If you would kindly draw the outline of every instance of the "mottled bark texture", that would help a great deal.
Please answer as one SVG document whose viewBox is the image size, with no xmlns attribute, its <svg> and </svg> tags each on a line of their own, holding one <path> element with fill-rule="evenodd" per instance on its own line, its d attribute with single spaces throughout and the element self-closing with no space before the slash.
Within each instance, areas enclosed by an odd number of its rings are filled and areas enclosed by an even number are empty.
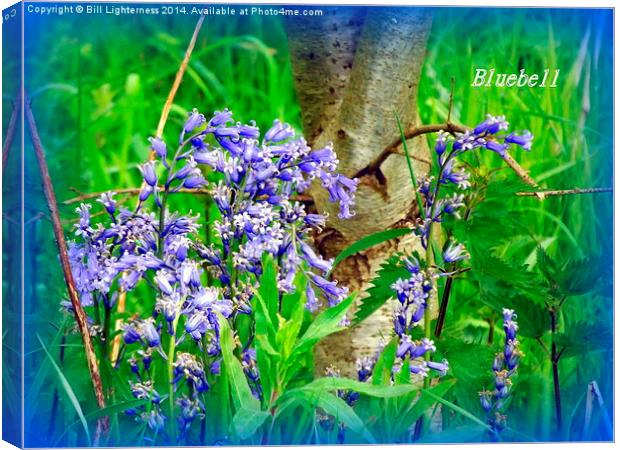
<svg viewBox="0 0 620 450">
<path fill-rule="evenodd" d="M 315 149 L 332 141 L 340 162 L 340 171 L 350 177 L 367 165 L 399 134 L 395 114 L 399 116 L 404 128 L 418 124 L 417 91 L 431 20 L 430 10 L 420 8 L 391 8 L 335 7 L 326 9 L 322 18 L 290 18 L 287 23 L 291 56 L 297 91 L 303 115 L 304 132 Z M 384 162 L 379 173 L 364 176 L 359 180 L 354 219 L 338 220 L 336 208 L 328 202 L 326 192 L 314 188 L 312 192 L 318 211 L 329 211 L 328 227 L 316 239 L 317 247 L 325 257 L 333 257 L 346 246 L 366 235 L 394 227 L 412 226 L 415 218 L 414 195 L 404 156 L 392 155 Z M 375 353 L 382 336 L 390 336 L 392 305 L 386 305 L 358 327 L 330 338 L 317 349 L 317 372 L 323 371 L 325 366 L 334 363 L 345 375 L 353 375 L 355 358 Z M 365 290 L 382 262 L 394 252 L 415 249 L 415 240 L 409 236 L 350 257 L 338 266 L 333 277 L 354 290 Z M 428 149 L 424 136 L 410 141 L 409 148 L 414 154 L 428 159 Z M 417 174 L 425 173 L 429 167 L 417 162 L 413 167 Z"/>
</svg>

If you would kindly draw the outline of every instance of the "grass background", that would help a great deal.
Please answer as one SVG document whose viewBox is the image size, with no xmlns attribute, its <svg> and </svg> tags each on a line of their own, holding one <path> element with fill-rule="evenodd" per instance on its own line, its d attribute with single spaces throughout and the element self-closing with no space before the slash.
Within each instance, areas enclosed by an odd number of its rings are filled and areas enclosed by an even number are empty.
<svg viewBox="0 0 620 450">
<path fill-rule="evenodd" d="M 418 104 L 423 123 L 436 123 L 446 119 L 451 79 L 455 79 L 453 121 L 473 126 L 488 113 L 505 114 L 515 129 L 530 129 L 536 136 L 531 154 L 517 153 L 515 157 L 544 188 L 612 186 L 612 24 L 610 11 L 582 10 L 436 8 L 420 85 Z M 26 15 L 26 77 L 59 201 L 74 197 L 77 193 L 137 186 L 140 180 L 136 166 L 148 155 L 147 137 L 154 133 L 161 109 L 194 26 L 194 18 L 181 16 L 120 18 L 115 16 L 37 17 Z M 206 113 L 228 106 L 242 122 L 253 119 L 264 129 L 277 117 L 300 128 L 300 114 L 294 90 L 285 32 L 278 18 L 206 18 L 184 81 L 176 97 L 164 135 L 174 141 L 187 111 L 195 107 Z M 34 161 L 27 154 L 25 179 L 26 225 L 26 408 L 27 445 L 71 445 L 80 441 L 80 430 L 68 427 L 77 420 L 76 406 L 58 393 L 59 379 L 36 338 L 39 333 L 57 359 L 62 317 L 57 308 L 64 289 L 47 218 L 38 215 L 46 210 Z M 533 264 L 536 245 L 541 243 L 553 257 L 600 255 L 604 266 L 612 267 L 612 195 L 554 197 L 541 202 L 531 198 L 514 198 L 498 211 L 498 221 L 506 210 L 518 216 L 528 232 L 505 231 L 512 239 L 494 252 Z M 579 428 L 584 413 L 587 382 L 597 379 L 609 410 L 613 393 L 611 350 L 568 357 L 562 362 L 564 407 L 575 422 L 562 436 L 552 435 L 550 369 L 536 348 L 524 348 L 531 357 L 522 364 L 522 389 L 515 392 L 512 421 L 529 437 L 536 439 L 582 439 Z M 499 72 L 517 72 L 521 67 L 533 74 L 547 68 L 561 70 L 557 88 L 471 88 L 474 69 L 493 67 Z M 479 302 L 470 284 L 458 283 L 447 321 L 480 341 L 487 332 L 488 308 Z M 566 316 L 592 318 L 602 328 L 611 329 L 613 309 L 609 286 L 586 298 L 570 299 Z M 87 412 L 94 409 L 84 365 L 64 362 L 84 360 L 79 345 L 66 348 L 60 367 Z M 203 212 L 200 200 L 184 198 L 176 206 Z M 501 164 L 489 154 L 482 154 L 476 163 L 500 169 Z M 75 204 L 61 209 L 69 233 Z M 5 236 L 5 258 L 11 258 L 10 236 Z M 471 385 L 472 404 L 480 387 Z M 506 178 L 515 176 L 504 168 Z"/>
</svg>

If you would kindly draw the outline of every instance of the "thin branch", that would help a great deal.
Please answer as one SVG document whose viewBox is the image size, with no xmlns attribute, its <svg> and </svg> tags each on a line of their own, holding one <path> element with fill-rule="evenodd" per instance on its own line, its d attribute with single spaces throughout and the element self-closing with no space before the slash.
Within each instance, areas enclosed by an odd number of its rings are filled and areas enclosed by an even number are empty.
<svg viewBox="0 0 620 450">
<path fill-rule="evenodd" d="M 41 141 L 29 103 L 25 100 L 24 105 L 27 120 L 42 179 L 43 188 L 50 212 L 54 236 L 57 244 L 61 265 L 78 328 L 81 335 L 93 387 L 98 406 L 101 408 L 105 408 L 105 399 L 97 360 L 88 328 L 87 317 L 82 307 L 73 276 L 69 259 L 56 199 L 44 152 Z M 97 422 L 106 433 L 109 428 L 109 421 L 107 416 Z"/>
<path fill-rule="evenodd" d="M 200 30 L 206 16 L 201 15 L 197 23 L 181 64 L 177 72 L 172 86 L 163 108 L 158 125 L 156 133 L 156 137 L 162 137 L 165 126 L 174 98 L 183 78 L 183 76 L 186 70 Z M 154 154 L 155 153 L 151 152 L 151 160 Z"/>
<path fill-rule="evenodd" d="M 80 195 L 66 200 L 61 203 L 64 205 L 68 205 L 98 198 L 105 192 L 113 191 L 118 194 L 138 194 L 141 190 L 141 188 L 126 188 L 122 189 L 112 189 L 107 191 L 90 193 Z M 188 193 L 200 195 L 210 195 L 212 191 L 205 189 L 196 189 L 182 188 L 174 193 Z M 161 186 L 159 189 L 163 189 Z"/>
<path fill-rule="evenodd" d="M 510 154 L 506 153 L 502 157 L 507 164 L 524 182 L 530 186 L 534 187 L 538 187 L 537 183 L 531 177 L 525 169 L 524 169 L 514 160 Z"/>
<path fill-rule="evenodd" d="M 547 197 L 550 196 L 577 195 L 585 194 L 608 193 L 613 192 L 613 188 L 609 187 L 603 187 L 601 188 L 580 188 L 561 190 L 549 190 L 526 192 L 517 192 L 516 195 L 519 196 L 532 197 L 536 197 L 542 200 Z"/>
<path fill-rule="evenodd" d="M 68 205 L 98 198 L 104 193 L 110 191 L 104 191 L 102 192 L 97 192 L 79 195 L 79 196 L 68 199 L 62 202 L 63 205 Z M 211 196 L 212 191 L 208 189 L 198 189 L 182 188 L 174 192 L 170 192 L 171 194 L 178 193 L 201 195 Z M 313 202 L 313 198 L 309 195 L 300 194 L 289 197 L 292 200 L 302 202 Z M 112 191 L 118 194 L 138 194 L 141 189 L 139 188 L 128 188 L 126 189 L 117 189 Z M 261 200 L 267 197 L 265 196 L 260 197 Z"/>
<path fill-rule="evenodd" d="M 14 103 L 12 113 L 9 122 L 8 126 L 5 140 L 3 144 L 2 153 L 2 172 L 3 178 L 7 163 L 8 159 L 14 136 L 17 123 L 17 119 L 21 112 L 21 106 L 22 102 L 20 93 L 18 93 Z"/>
<path fill-rule="evenodd" d="M 451 79 L 451 91 L 449 101 L 448 112 L 446 121 L 447 123 L 451 123 L 451 115 L 453 107 L 454 96 L 455 86 L 455 80 L 453 76 Z"/>
<path fill-rule="evenodd" d="M 402 143 L 401 136 L 393 140 L 388 146 L 384 148 L 378 156 L 367 166 L 363 168 L 354 175 L 355 179 L 365 175 L 377 173 L 383 163 L 390 155 L 399 153 L 396 151 Z M 426 125 L 410 128 L 404 131 L 404 136 L 406 140 L 426 134 L 438 132 L 442 130 L 451 133 L 460 132 L 464 132 L 465 128 L 461 126 L 449 123 Z M 412 155 L 412 159 L 414 159 L 424 163 L 430 166 L 431 162 L 428 160 Z"/>
</svg>

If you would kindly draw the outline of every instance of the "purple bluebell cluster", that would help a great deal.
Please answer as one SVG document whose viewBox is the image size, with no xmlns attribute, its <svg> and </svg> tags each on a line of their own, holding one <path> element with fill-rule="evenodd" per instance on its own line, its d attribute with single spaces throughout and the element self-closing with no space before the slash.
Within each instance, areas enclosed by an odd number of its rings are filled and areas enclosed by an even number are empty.
<svg viewBox="0 0 620 450">
<path fill-rule="evenodd" d="M 428 376 L 430 370 L 435 370 L 441 377 L 447 373 L 449 366 L 447 361 L 435 362 L 423 359 L 425 355 L 436 351 L 433 341 L 425 338 L 419 341 L 413 341 L 410 336 L 411 331 L 423 320 L 425 311 L 428 306 L 428 301 L 433 287 L 432 278 L 429 271 L 423 269 L 415 256 L 411 256 L 403 260 L 405 266 L 410 273 L 410 277 L 406 279 L 399 279 L 391 286 L 397 293 L 398 304 L 394 312 L 393 323 L 394 330 L 399 340 L 399 344 L 396 352 L 397 360 L 395 370 L 399 369 L 405 359 L 410 358 L 410 372 L 424 377 Z"/>
<path fill-rule="evenodd" d="M 519 348 L 519 344 L 517 337 L 518 325 L 516 321 L 516 315 L 513 310 L 507 309 L 503 309 L 503 326 L 505 333 L 505 341 L 503 351 L 496 354 L 492 367 L 494 375 L 494 389 L 490 390 L 484 390 L 479 393 L 481 404 L 487 415 L 488 424 L 495 433 L 501 432 L 506 427 L 506 416 L 502 413 L 509 398 L 512 385 L 512 378 L 516 373 L 520 359 L 523 355 Z"/>
<path fill-rule="evenodd" d="M 435 152 L 439 169 L 437 177 L 427 176 L 418 180 L 418 189 L 424 202 L 423 209 L 423 214 L 416 228 L 416 234 L 420 237 L 423 248 L 427 247 L 431 224 L 440 222 L 447 216 L 451 215 L 460 219 L 460 211 L 464 205 L 464 195 L 461 191 L 465 191 L 470 187 L 469 174 L 464 167 L 457 164 L 457 157 L 467 152 L 477 149 L 486 149 L 505 157 L 511 144 L 516 145 L 528 151 L 531 150 L 533 135 L 528 131 L 506 134 L 509 125 L 504 116 L 496 116 L 488 115 L 486 120 L 479 124 L 474 129 L 452 135 L 443 131 L 439 131 L 435 146 Z M 439 193 L 441 185 L 451 185 L 457 190 L 449 196 L 441 197 Z"/>
<path fill-rule="evenodd" d="M 161 432 L 164 428 L 166 421 L 166 417 L 162 412 L 162 406 L 161 404 L 163 399 L 155 389 L 151 381 L 138 382 L 129 382 L 130 390 L 134 398 L 147 401 L 147 403 L 135 408 L 126 409 L 124 414 L 134 417 L 136 421 L 146 424 L 152 430 L 156 432 Z"/>
<path fill-rule="evenodd" d="M 105 210 L 106 225 L 92 220 L 89 204 L 77 208 L 79 219 L 75 227 L 76 240 L 69 243 L 69 255 L 76 284 L 83 305 L 113 309 L 120 290 L 132 292 L 140 283 L 150 285 L 154 294 L 152 315 L 128 319 L 121 327 L 122 352 L 137 381 L 135 386 L 147 386 L 151 381 L 152 355 L 159 355 L 173 370 L 171 384 L 177 409 L 176 417 L 182 437 L 194 420 L 205 413 L 199 395 L 209 389 L 208 374 L 217 375 L 220 358 L 218 315 L 230 319 L 251 312 L 251 301 L 263 270 L 263 256 L 269 253 L 278 264 L 278 288 L 282 293 L 296 290 L 296 279 L 305 276 L 307 307 L 312 312 L 324 304 L 334 307 L 348 295 L 348 290 L 327 277 L 334 261 L 324 259 L 307 243 L 311 231 L 323 228 L 327 214 L 309 213 L 296 196 L 304 193 L 314 181 L 326 190 L 331 201 L 339 205 L 339 218 L 352 218 L 357 181 L 337 173 L 338 160 L 331 145 L 314 150 L 288 125 L 276 120 L 262 137 L 255 123 L 244 124 L 234 121 L 231 111 L 216 112 L 209 120 L 195 110 L 190 112 L 180 134 L 178 144 L 171 148 L 159 137 L 149 138 L 155 159 L 138 166 L 142 181 L 135 209 L 121 208 L 114 192 L 104 193 L 98 201 Z M 219 213 L 213 224 L 202 224 L 199 215 L 179 213 L 168 209 L 168 196 L 183 191 L 199 190 L 208 193 Z M 255 396 L 260 398 L 262 394 L 254 350 L 247 347 L 242 356 L 242 364 Z M 154 429 L 174 419 L 165 416 L 157 407 L 133 414 Z M 205 226 L 212 225 L 215 238 L 208 243 L 201 240 L 198 231 Z M 90 319 L 92 328 L 109 329 L 109 324 L 100 323 L 98 316 Z M 196 352 L 174 352 L 182 344 Z M 199 361 L 192 354 L 204 355 Z M 137 389 L 134 395 L 146 395 Z"/>
</svg>

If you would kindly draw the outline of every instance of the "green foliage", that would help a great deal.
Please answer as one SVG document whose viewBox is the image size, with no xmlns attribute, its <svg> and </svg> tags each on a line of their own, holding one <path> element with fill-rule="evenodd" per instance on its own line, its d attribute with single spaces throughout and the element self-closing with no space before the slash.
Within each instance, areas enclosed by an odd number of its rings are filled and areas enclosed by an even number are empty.
<svg viewBox="0 0 620 450">
<path fill-rule="evenodd" d="M 409 278 L 409 273 L 403 266 L 399 264 L 400 258 L 398 255 L 393 255 L 385 262 L 381 266 L 366 293 L 366 296 L 360 302 L 354 318 L 351 322 L 352 327 L 359 324 L 377 310 L 390 299 L 394 297 L 394 292 L 391 287 L 394 282 L 401 278 Z"/>
</svg>

